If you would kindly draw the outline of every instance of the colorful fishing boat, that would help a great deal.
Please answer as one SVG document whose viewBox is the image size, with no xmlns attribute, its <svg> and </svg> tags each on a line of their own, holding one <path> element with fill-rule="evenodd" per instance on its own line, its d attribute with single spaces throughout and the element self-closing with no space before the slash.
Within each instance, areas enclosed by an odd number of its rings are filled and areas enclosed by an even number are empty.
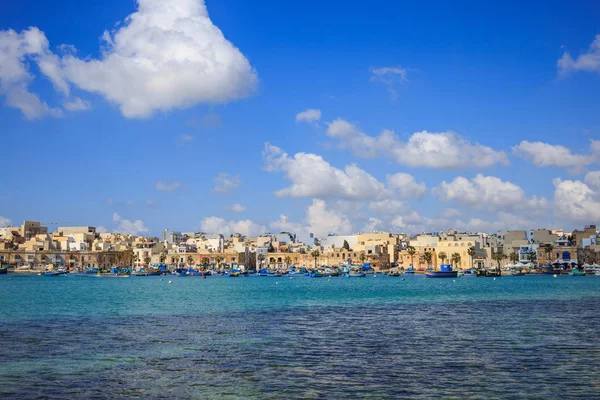
<svg viewBox="0 0 600 400">
<path fill-rule="evenodd" d="M 428 272 L 425 274 L 426 278 L 456 278 L 458 275 L 458 271 L 453 271 L 452 266 L 448 264 L 442 264 L 439 271 L 432 271 Z"/>
<path fill-rule="evenodd" d="M 224 275 L 226 277 L 238 277 L 241 275 L 241 271 L 236 269 L 235 269 L 227 271 Z"/>
<path fill-rule="evenodd" d="M 346 273 L 346 277 L 353 278 L 362 278 L 366 277 L 366 274 L 364 272 L 360 271 L 350 271 Z"/>
<path fill-rule="evenodd" d="M 568 274 L 571 276 L 586 276 L 586 272 L 582 270 L 578 269 L 574 269 Z"/>
</svg>

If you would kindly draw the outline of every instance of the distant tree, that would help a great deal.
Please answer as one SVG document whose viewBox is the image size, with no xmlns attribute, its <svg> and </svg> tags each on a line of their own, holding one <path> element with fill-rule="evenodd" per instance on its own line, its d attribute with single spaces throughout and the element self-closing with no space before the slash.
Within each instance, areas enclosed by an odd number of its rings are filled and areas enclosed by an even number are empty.
<svg viewBox="0 0 600 400">
<path fill-rule="evenodd" d="M 517 253 L 513 251 L 513 252 L 510 253 L 509 258 L 512 263 L 517 263 L 519 261 L 519 257 Z"/>
<path fill-rule="evenodd" d="M 132 267 L 136 265 L 135 264 L 139 261 L 139 255 L 136 253 L 134 253 L 131 258 L 132 262 Z"/>
<path fill-rule="evenodd" d="M 415 268 L 414 267 L 414 256 L 416 252 L 416 249 L 412 246 L 408 246 L 407 249 L 407 253 L 410 255 L 411 259 L 411 267 Z"/>
<path fill-rule="evenodd" d="M 359 258 L 362 264 L 364 264 L 365 260 L 366 260 L 366 256 L 364 252 L 361 252 Z"/>
<path fill-rule="evenodd" d="M 144 259 L 144 262 L 147 267 L 149 267 L 150 266 L 151 258 L 148 256 L 147 255 Z"/>
<path fill-rule="evenodd" d="M 461 260 L 461 257 L 459 253 L 453 253 L 451 256 L 451 260 L 454 264 L 455 268 L 458 268 L 459 265 Z"/>
<path fill-rule="evenodd" d="M 216 256 L 215 259 L 217 265 L 217 269 L 220 269 L 220 264 L 222 260 L 222 257 L 220 256 Z"/>
<path fill-rule="evenodd" d="M 204 265 L 208 265 L 210 260 L 209 259 L 208 257 L 204 257 L 202 258 L 202 262 Z"/>
<path fill-rule="evenodd" d="M 161 253 L 160 258 L 160 263 L 163 264 L 164 264 L 165 260 L 166 262 L 167 255 L 165 253 Z"/>
<path fill-rule="evenodd" d="M 444 252 L 440 252 L 438 256 L 441 259 L 442 263 L 443 264 L 444 264 L 446 259 L 447 259 L 447 254 Z"/>
<path fill-rule="evenodd" d="M 469 255 L 470 259 L 470 263 L 469 268 L 472 268 L 473 266 L 473 258 L 476 253 L 476 250 L 474 246 L 470 246 L 468 249 L 467 254 Z"/>
<path fill-rule="evenodd" d="M 314 250 L 311 254 L 311 255 L 314 259 L 315 266 L 315 270 L 317 267 L 317 262 L 320 256 L 320 251 L 318 250 Z"/>
<path fill-rule="evenodd" d="M 193 257 L 192 255 L 188 255 L 187 260 L 189 266 L 191 267 L 193 262 Z"/>
<path fill-rule="evenodd" d="M 554 248 L 552 244 L 549 243 L 544 246 L 544 250 L 546 254 L 546 261 L 549 265 L 551 263 L 552 255 Z"/>
<path fill-rule="evenodd" d="M 262 268 L 263 261 L 265 260 L 265 256 L 263 254 L 259 254 L 257 257 L 257 258 L 259 262 L 259 268 Z"/>
<path fill-rule="evenodd" d="M 299 250 L 299 253 L 304 255 L 305 253 L 306 255 L 306 249 L 302 248 Z"/>
<path fill-rule="evenodd" d="M 427 268 L 430 268 L 431 266 L 432 257 L 432 253 L 428 251 L 427 251 L 423 253 L 423 258 L 427 265 Z"/>
<path fill-rule="evenodd" d="M 504 254 L 500 252 L 495 252 L 492 257 L 497 263 L 497 270 L 500 270 L 500 265 L 501 261 L 505 258 Z"/>
<path fill-rule="evenodd" d="M 287 268 L 289 268 L 290 265 L 292 260 L 290 256 L 286 256 L 284 260 L 285 263 Z"/>
</svg>

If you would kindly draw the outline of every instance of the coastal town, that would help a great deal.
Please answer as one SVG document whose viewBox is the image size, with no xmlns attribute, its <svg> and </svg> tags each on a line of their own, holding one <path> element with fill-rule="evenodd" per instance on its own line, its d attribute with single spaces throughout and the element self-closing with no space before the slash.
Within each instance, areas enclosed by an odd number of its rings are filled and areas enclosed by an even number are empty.
<svg viewBox="0 0 600 400">
<path fill-rule="evenodd" d="M 0 267 L 7 272 L 34 272 L 61 269 L 68 272 L 80 272 L 91 270 L 105 272 L 120 268 L 127 268 L 131 271 L 174 270 L 182 268 L 226 272 L 230 270 L 243 271 L 287 271 L 291 268 L 315 269 L 323 267 L 342 267 L 365 266 L 374 271 L 436 271 L 443 265 L 450 265 L 456 270 L 476 270 L 520 268 L 529 270 L 553 265 L 569 271 L 574 268 L 597 266 L 600 261 L 600 236 L 594 224 L 575 231 L 539 229 L 498 232 L 494 234 L 448 231 L 412 235 L 386 232 L 359 233 L 352 235 L 330 235 L 319 238 L 312 234 L 297 235 L 291 232 L 269 233 L 254 237 L 247 237 L 237 234 L 226 236 L 218 233 L 163 231 L 160 238 L 100 232 L 94 226 L 70 226 L 58 227 L 52 232 L 40 222 L 24 221 L 22 225 L 0 228 Z"/>
</svg>

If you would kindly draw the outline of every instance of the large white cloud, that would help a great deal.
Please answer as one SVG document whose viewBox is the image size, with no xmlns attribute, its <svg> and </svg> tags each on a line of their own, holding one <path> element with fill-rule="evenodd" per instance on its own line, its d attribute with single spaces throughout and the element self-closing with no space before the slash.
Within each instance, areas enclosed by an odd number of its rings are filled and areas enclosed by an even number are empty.
<svg viewBox="0 0 600 400">
<path fill-rule="evenodd" d="M 379 156 L 386 156 L 390 157 L 400 164 L 415 167 L 446 168 L 473 167 L 488 167 L 499 163 L 508 164 L 508 160 L 505 153 L 477 143 L 472 143 L 465 138 L 453 132 L 433 133 L 425 131 L 413 133 L 406 141 L 401 140 L 393 131 L 385 130 L 378 136 L 374 137 L 366 134 L 355 125 L 343 119 L 337 119 L 328 125 L 327 135 L 339 141 L 340 147 L 349 149 L 359 157 L 372 158 Z"/>
<path fill-rule="evenodd" d="M 126 18 L 124 24 L 113 32 L 104 32 L 102 54 L 99 59 L 87 57 L 79 59 L 72 51 L 60 57 L 50 52 L 48 42 L 44 34 L 37 28 L 31 28 L 18 35 L 13 31 L 0 31 L 0 65 L 6 65 L 0 73 L 2 81 L 2 91 L 8 105 L 21 109 L 28 118 L 59 114 L 61 110 L 50 108 L 26 88 L 32 77 L 25 68 L 24 57 L 30 57 L 36 61 L 42 73 L 50 79 L 57 91 L 68 97 L 71 84 L 85 91 L 96 93 L 119 106 L 122 114 L 129 118 L 145 118 L 160 110 L 164 111 L 192 106 L 199 103 L 221 103 L 251 95 L 257 86 L 257 75 L 246 58 L 223 34 L 211 21 L 203 0 L 137 0 L 138 10 Z M 70 101 L 65 104 L 67 108 L 80 110 L 87 108 L 84 103 Z"/>
<path fill-rule="evenodd" d="M 210 233 L 219 233 L 225 235 L 230 235 L 234 233 L 239 233 L 245 236 L 256 236 L 264 233 L 266 230 L 265 226 L 256 223 L 248 219 L 235 221 L 233 220 L 226 220 L 219 217 L 213 216 L 204 218 L 200 223 L 200 227 L 202 231 Z"/>
<path fill-rule="evenodd" d="M 29 84 L 36 78 L 29 70 L 29 65 L 28 61 L 32 60 L 38 63 L 41 71 L 48 76 L 53 76 L 56 59 L 49 49 L 49 44 L 44 34 L 38 28 L 32 27 L 17 34 L 14 30 L 0 31 L 0 96 L 4 96 L 6 105 L 19 109 L 28 119 L 35 119 L 47 116 L 62 116 L 62 111 L 58 108 L 50 107 L 35 94 L 29 91 Z M 56 78 L 52 81 L 60 82 Z M 65 89 L 63 84 L 61 91 Z"/>
<path fill-rule="evenodd" d="M 158 181 L 155 185 L 155 189 L 159 191 L 170 192 L 178 190 L 181 186 L 181 184 L 180 183 L 176 181 L 172 182 Z"/>
<path fill-rule="evenodd" d="M 563 180 L 556 178 L 553 182 L 555 187 L 554 200 L 555 212 L 557 216 L 564 219 L 569 222 L 586 223 L 596 222 L 600 220 L 600 190 L 595 190 L 586 184 L 578 180 Z"/>
<path fill-rule="evenodd" d="M 592 171 L 588 172 L 585 176 L 584 181 L 588 186 L 598 191 L 600 191 L 600 170 L 598 171 Z"/>
<path fill-rule="evenodd" d="M 597 34 L 588 51 L 581 54 L 575 59 L 566 51 L 557 63 L 559 74 L 564 75 L 572 72 L 581 71 L 595 72 L 600 73 L 600 34 Z"/>
<path fill-rule="evenodd" d="M 395 191 L 399 194 L 401 198 L 407 199 L 414 198 L 419 198 L 423 196 L 427 190 L 425 183 L 418 183 L 412 175 L 405 173 L 395 173 L 397 174 L 388 175 L 387 178 L 388 188 Z"/>
<path fill-rule="evenodd" d="M 384 199 L 386 200 L 374 201 L 369 203 L 368 207 L 371 211 L 383 214 L 396 214 L 404 212 L 411 209 L 409 205 L 403 201 L 394 199 Z"/>
<path fill-rule="evenodd" d="M 124 234 L 129 235 L 140 235 L 148 233 L 149 229 L 145 225 L 143 221 L 139 220 L 132 221 L 130 220 L 124 219 L 117 213 L 113 213 L 113 222 L 117 223 L 117 227 L 115 228 L 115 232 Z"/>
<path fill-rule="evenodd" d="M 535 196 L 528 198 L 520 187 L 513 183 L 491 176 L 485 176 L 477 173 L 476 177 L 471 180 L 461 176 L 448 183 L 444 181 L 432 191 L 443 201 L 456 201 L 464 205 L 478 209 L 483 209 L 493 211 L 536 211 L 547 207 L 548 201 L 544 198 L 539 198 Z"/>
<path fill-rule="evenodd" d="M 590 154 L 573 154 L 569 148 L 561 145 L 553 145 L 542 142 L 535 142 L 523 141 L 518 145 L 512 148 L 512 152 L 540 167 L 549 167 L 553 166 L 580 169 L 586 166 L 600 161 L 600 141 L 595 140 L 591 140 L 590 145 Z"/>
<path fill-rule="evenodd" d="M 288 197 L 301 198 L 306 197 L 329 198 L 339 198 L 353 200 L 372 200 L 388 197 L 390 194 L 385 185 L 368 173 L 355 165 L 348 165 L 342 170 L 332 166 L 320 156 L 308 153 L 298 153 L 291 157 L 281 149 L 266 142 L 263 154 L 266 171 L 280 171 L 285 173 L 287 178 L 293 183 L 290 187 L 277 191 L 276 195 L 280 197 Z"/>
<path fill-rule="evenodd" d="M 348 217 L 340 212 L 329 208 L 324 200 L 314 199 L 312 203 L 307 209 L 306 215 L 307 229 L 308 231 L 313 233 L 318 237 L 323 237 L 331 233 L 342 235 L 352 233 L 352 225 Z"/>
</svg>

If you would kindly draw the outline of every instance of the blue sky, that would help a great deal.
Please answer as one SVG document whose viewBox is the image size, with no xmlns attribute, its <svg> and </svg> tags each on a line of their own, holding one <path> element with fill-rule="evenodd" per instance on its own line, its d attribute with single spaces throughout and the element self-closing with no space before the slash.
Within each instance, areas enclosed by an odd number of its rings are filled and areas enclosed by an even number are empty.
<svg viewBox="0 0 600 400">
<path fill-rule="evenodd" d="M 207 15 L 200 0 L 170 0 L 163 3 L 180 21 L 169 20 L 170 12 L 150 13 L 155 0 L 86 2 L 59 0 L 52 3 L 28 0 L 0 5 L 0 116 L 5 171 L 0 199 L 0 220 L 18 223 L 24 219 L 101 226 L 107 229 L 159 235 L 161 229 L 240 231 L 247 233 L 285 229 L 345 233 L 371 229 L 411 231 L 452 228 L 489 231 L 537 226 L 569 229 L 600 220 L 600 144 L 592 141 L 600 137 L 600 7 L 596 2 L 530 2 L 520 5 L 497 2 L 422 2 L 418 4 L 376 0 L 368 4 L 337 1 L 308 1 L 292 5 L 278 1 L 206 1 Z M 484 145 L 498 161 L 442 161 L 456 158 L 447 148 L 431 149 L 438 139 L 450 140 L 462 155 L 466 143 L 479 155 Z M 23 88 L 48 106 L 31 110 L 30 97 L 19 97 L 19 107 L 10 102 Z M 321 111 L 319 120 L 297 121 L 297 114 L 309 109 Z M 428 132 L 421 147 L 407 146 L 416 132 Z M 386 129 L 396 134 L 392 145 L 376 139 Z M 233 183 L 219 191 L 216 178 L 224 172 Z M 267 142 L 288 154 L 268 159 Z M 404 174 L 401 186 L 390 186 L 387 175 Z M 48 40 L 41 50 L 23 50 L 41 38 Z M 335 135 L 331 123 L 339 118 L 348 123 Z M 198 17 L 209 18 L 210 31 L 197 24 Z M 55 67 L 53 76 L 41 70 L 48 63 Z M 211 73 L 201 67 L 219 59 Z M 330 173 L 339 178 L 334 186 L 326 182 Z M 319 159 L 294 157 L 299 153 L 323 157 Z M 27 71 L 28 77 L 15 78 L 15 71 Z M 154 85 L 141 91 L 138 86 L 151 81 Z M 101 38 L 106 29 L 112 44 Z M 134 22 L 122 22 L 135 12 Z M 513 151 L 523 140 L 530 144 Z M 344 170 L 354 164 L 360 172 Z"/>
</svg>

